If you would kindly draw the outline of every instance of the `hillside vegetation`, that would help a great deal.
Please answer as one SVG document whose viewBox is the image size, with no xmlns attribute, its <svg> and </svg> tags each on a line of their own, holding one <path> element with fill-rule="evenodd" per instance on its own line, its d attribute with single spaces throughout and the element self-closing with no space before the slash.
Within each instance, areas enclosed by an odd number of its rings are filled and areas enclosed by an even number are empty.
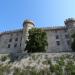
<svg viewBox="0 0 75 75">
<path fill-rule="evenodd" d="M 59 53 L 58 55 L 54 54 L 46 53 L 35 53 L 31 54 L 28 54 L 27 58 L 26 56 L 22 57 L 22 59 L 18 59 L 12 62 L 10 58 L 10 56 L 6 55 L 1 55 L 0 58 L 0 75 L 75 75 L 75 58 L 74 54 L 68 53 L 70 54 L 65 54 Z"/>
</svg>

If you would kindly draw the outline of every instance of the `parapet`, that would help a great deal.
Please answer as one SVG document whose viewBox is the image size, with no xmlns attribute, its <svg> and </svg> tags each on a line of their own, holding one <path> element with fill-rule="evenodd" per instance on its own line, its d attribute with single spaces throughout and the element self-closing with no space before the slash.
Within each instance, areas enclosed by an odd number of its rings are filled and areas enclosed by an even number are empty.
<svg viewBox="0 0 75 75">
<path fill-rule="evenodd" d="M 70 23 L 75 22 L 75 19 L 73 18 L 69 18 L 64 21 L 65 25 L 69 25 L 67 24 Z"/>
<path fill-rule="evenodd" d="M 25 24 L 29 23 L 33 25 L 34 26 L 35 26 L 34 23 L 34 21 L 27 19 L 25 20 L 24 20 L 23 24 L 23 28 Z"/>
</svg>

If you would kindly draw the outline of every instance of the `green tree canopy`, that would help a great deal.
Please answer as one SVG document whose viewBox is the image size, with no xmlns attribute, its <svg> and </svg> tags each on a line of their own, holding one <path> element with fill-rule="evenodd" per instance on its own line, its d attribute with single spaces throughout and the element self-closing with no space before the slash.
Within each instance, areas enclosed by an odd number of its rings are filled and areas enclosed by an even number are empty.
<svg viewBox="0 0 75 75">
<path fill-rule="evenodd" d="M 28 52 L 42 52 L 47 51 L 45 49 L 47 48 L 44 48 L 48 45 L 47 41 L 47 37 L 46 33 L 43 29 L 37 28 L 33 28 L 29 30 L 29 36 L 27 41 L 26 42 L 27 45 L 26 46 L 25 50 L 28 50 Z"/>
<path fill-rule="evenodd" d="M 75 50 L 75 33 L 74 35 L 73 33 L 72 38 L 73 39 L 71 47 L 74 52 Z"/>
</svg>

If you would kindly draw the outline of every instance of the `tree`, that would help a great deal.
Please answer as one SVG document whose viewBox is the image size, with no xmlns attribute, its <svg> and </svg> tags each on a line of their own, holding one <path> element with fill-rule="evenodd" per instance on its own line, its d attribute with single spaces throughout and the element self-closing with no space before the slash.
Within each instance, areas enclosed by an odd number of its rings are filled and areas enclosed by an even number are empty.
<svg viewBox="0 0 75 75">
<path fill-rule="evenodd" d="M 74 35 L 73 33 L 72 38 L 73 39 L 71 47 L 74 52 L 75 50 L 75 33 Z"/>
<path fill-rule="evenodd" d="M 29 30 L 29 36 L 27 41 L 26 42 L 26 46 L 25 50 L 27 50 L 29 52 L 42 52 L 46 51 L 45 48 L 48 44 L 47 42 L 47 38 L 46 33 L 43 29 L 37 28 L 33 28 Z"/>
</svg>

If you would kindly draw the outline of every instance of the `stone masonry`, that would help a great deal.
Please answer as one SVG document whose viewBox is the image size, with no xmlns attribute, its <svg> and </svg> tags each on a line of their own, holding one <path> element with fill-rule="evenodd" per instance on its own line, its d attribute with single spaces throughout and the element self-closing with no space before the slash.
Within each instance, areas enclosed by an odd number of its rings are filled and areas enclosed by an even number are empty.
<svg viewBox="0 0 75 75">
<path fill-rule="evenodd" d="M 47 35 L 48 47 L 46 48 L 47 50 L 47 52 L 68 52 L 72 51 L 71 48 L 71 36 L 75 31 L 75 20 L 72 18 L 68 18 L 68 20 L 67 18 L 65 22 L 64 20 L 65 26 L 50 27 L 42 28 L 46 31 Z M 30 29 L 34 27 L 35 27 L 35 25 L 33 21 L 29 20 L 25 20 L 23 23 L 23 29 L 19 29 L 17 30 L 4 32 L 0 33 L 0 53 L 4 53 L 15 52 L 23 52 L 25 48 L 26 44 L 25 43 L 28 38 L 29 33 L 28 35 L 29 28 Z"/>
</svg>

